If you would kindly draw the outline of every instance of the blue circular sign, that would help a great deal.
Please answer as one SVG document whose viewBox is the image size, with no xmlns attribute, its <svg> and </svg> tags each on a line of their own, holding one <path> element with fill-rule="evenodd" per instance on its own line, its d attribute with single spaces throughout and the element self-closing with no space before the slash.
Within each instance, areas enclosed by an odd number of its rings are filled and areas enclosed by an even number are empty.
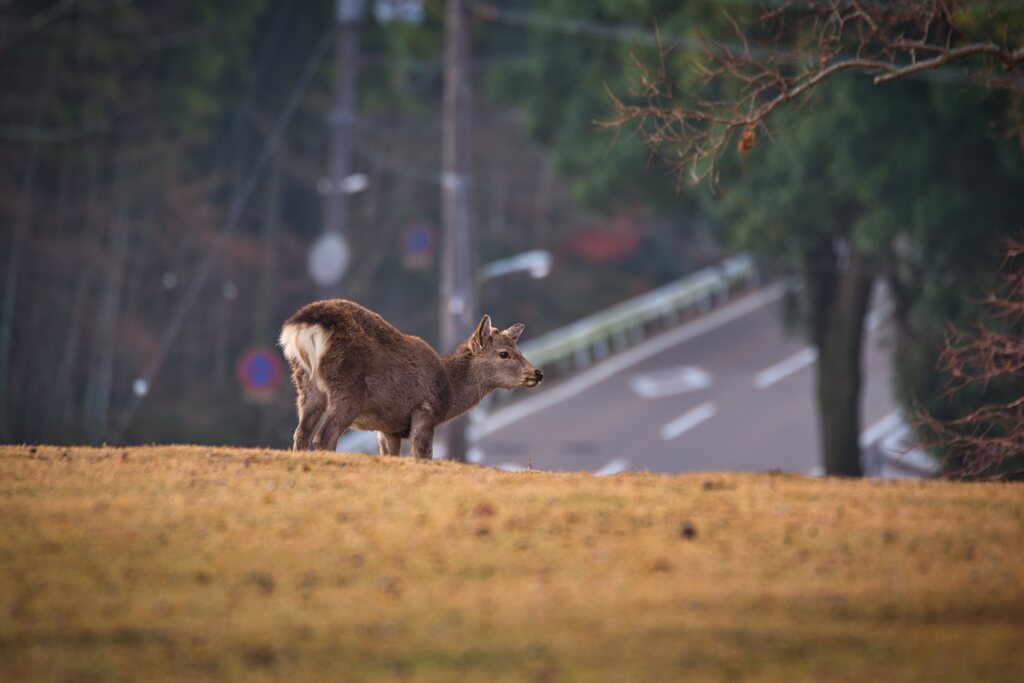
<svg viewBox="0 0 1024 683">
<path fill-rule="evenodd" d="M 272 392 L 280 382 L 283 374 L 283 368 L 278 354 L 270 348 L 264 347 L 256 347 L 248 350 L 241 356 L 236 367 L 236 374 L 243 387 L 249 392 L 255 394 L 266 394 Z"/>
<path fill-rule="evenodd" d="M 403 234 L 401 242 L 402 256 L 402 263 L 405 268 L 411 270 L 421 270 L 432 266 L 437 248 L 437 233 L 435 229 L 429 222 L 422 221 L 413 224 L 406 228 Z"/>
<path fill-rule="evenodd" d="M 415 255 L 421 255 L 430 254 L 434 250 L 436 239 L 435 232 L 432 226 L 420 223 L 413 226 L 405 232 L 404 246 L 407 253 Z"/>
</svg>

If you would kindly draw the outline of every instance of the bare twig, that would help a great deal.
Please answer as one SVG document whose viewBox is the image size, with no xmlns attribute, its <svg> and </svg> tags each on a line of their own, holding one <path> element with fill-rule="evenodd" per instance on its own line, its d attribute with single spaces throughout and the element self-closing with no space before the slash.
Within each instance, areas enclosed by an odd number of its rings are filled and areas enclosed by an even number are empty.
<svg viewBox="0 0 1024 683">
<path fill-rule="evenodd" d="M 718 163 L 734 140 L 741 154 L 750 152 L 757 140 L 756 131 L 770 132 L 765 119 L 788 103 L 804 101 L 819 85 L 839 74 L 851 71 L 872 74 L 875 84 L 916 76 L 957 61 L 973 69 L 965 78 L 982 86 L 1024 91 L 1024 46 L 1009 43 L 1005 34 L 996 40 L 978 40 L 962 30 L 967 12 L 988 8 L 993 14 L 1002 10 L 998 3 L 984 6 L 968 0 L 899 0 L 884 3 L 861 0 L 810 0 L 785 4 L 762 14 L 760 32 L 774 37 L 774 49 L 753 45 L 732 17 L 725 18 L 733 32 L 741 36 L 739 45 L 705 41 L 702 56 L 691 64 L 698 84 L 686 90 L 675 88 L 665 69 L 665 50 L 659 35 L 654 35 L 659 55 L 656 67 L 635 57 L 639 73 L 638 86 L 627 96 L 612 96 L 614 115 L 600 125 L 614 128 L 635 127 L 650 149 L 663 157 L 682 181 L 716 177 Z M 1024 118 L 1018 113 L 1008 117 L 1011 137 L 1019 137 L 1024 146 Z M 1022 97 L 1013 104 L 1019 109 Z"/>
<path fill-rule="evenodd" d="M 995 323 L 977 326 L 973 332 L 966 332 L 951 328 L 940 354 L 940 365 L 949 377 L 946 394 L 950 396 L 962 394 L 971 387 L 986 389 L 993 383 L 1001 383 L 1012 396 L 1018 394 L 1024 378 L 1024 267 L 1020 258 L 1024 251 L 1024 237 L 1007 242 L 1004 293 L 990 295 L 980 302 L 991 314 Z M 948 475 L 964 477 L 1004 477 L 1024 471 L 1024 395 L 982 404 L 961 417 L 943 420 L 923 410 L 919 411 L 915 419 L 917 431 L 923 438 L 923 446 L 938 449 L 947 454 L 944 467 Z M 991 326 L 1001 322 L 998 328 Z"/>
</svg>

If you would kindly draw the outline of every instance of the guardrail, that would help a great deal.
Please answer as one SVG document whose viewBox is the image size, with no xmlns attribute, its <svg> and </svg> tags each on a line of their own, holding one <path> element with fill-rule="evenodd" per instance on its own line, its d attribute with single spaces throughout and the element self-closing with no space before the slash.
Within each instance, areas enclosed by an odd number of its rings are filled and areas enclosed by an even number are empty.
<svg viewBox="0 0 1024 683">
<path fill-rule="evenodd" d="M 532 363 L 561 371 L 583 368 L 643 339 L 656 326 L 672 327 L 689 314 L 709 309 L 727 299 L 734 288 L 758 283 L 759 274 L 752 257 L 745 252 L 730 257 L 717 264 L 581 319 L 567 326 L 551 331 L 522 344 L 520 350 Z"/>
<path fill-rule="evenodd" d="M 556 375 L 582 369 L 638 342 L 660 329 L 674 326 L 689 316 L 709 309 L 727 300 L 734 289 L 758 284 L 760 275 L 750 254 L 741 253 L 675 281 L 590 315 L 566 326 L 543 334 L 522 344 L 519 348 L 531 362 L 544 368 L 545 374 Z M 376 435 L 372 432 L 350 431 L 343 436 L 337 449 L 349 452 L 376 453 Z M 471 419 L 480 419 L 488 409 L 515 398 L 515 392 L 500 392 L 501 396 L 492 393 L 480 406 L 470 413 Z"/>
</svg>

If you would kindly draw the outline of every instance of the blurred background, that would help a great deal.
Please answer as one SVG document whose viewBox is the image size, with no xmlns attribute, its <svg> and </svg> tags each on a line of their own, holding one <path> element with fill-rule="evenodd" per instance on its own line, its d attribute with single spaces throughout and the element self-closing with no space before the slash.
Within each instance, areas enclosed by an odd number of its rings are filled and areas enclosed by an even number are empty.
<svg viewBox="0 0 1024 683">
<path fill-rule="evenodd" d="M 1001 238 L 1021 228 L 1024 168 L 1021 141 L 1006 133 L 1013 92 L 992 89 L 956 70 L 933 72 L 881 88 L 862 75 L 841 76 L 798 111 L 781 115 L 778 138 L 724 160 L 722 188 L 685 187 L 630 130 L 601 127 L 614 115 L 611 95 L 626 96 L 639 77 L 634 58 L 655 59 L 654 23 L 673 47 L 672 64 L 703 48 L 704 35 L 736 40 L 731 22 L 756 20 L 762 5 L 744 0 L 673 2 L 558 0 L 458 4 L 465 25 L 454 36 L 442 0 L 240 0 L 226 4 L 133 0 L 3 0 L 0 11 L 0 441 L 101 444 L 178 442 L 288 447 L 295 424 L 294 394 L 275 343 L 281 322 L 303 303 L 332 295 L 356 300 L 437 347 L 451 346 L 441 323 L 454 317 L 465 338 L 484 311 L 501 327 L 524 321 L 529 338 L 563 339 L 568 325 L 699 273 L 739 254 L 753 259 L 741 279 L 729 282 L 559 361 L 554 383 L 523 399 L 530 402 L 638 348 L 618 371 L 560 395 L 580 413 L 555 414 L 555 400 L 509 413 L 516 405 L 494 406 L 478 419 L 471 459 L 491 464 L 579 469 L 820 469 L 813 365 L 823 320 L 813 306 L 827 275 L 846 268 L 853 243 L 875 264 L 862 278 L 878 321 L 865 326 L 863 426 L 876 442 L 918 404 L 944 409 L 936 349 L 949 323 L 966 325 L 983 315 L 977 301 L 998 282 Z M 644 345 L 724 311 L 709 348 Z M 445 225 L 462 220 L 459 240 L 445 265 Z M 690 448 L 683 437 L 717 421 L 723 425 Z M 770 443 L 771 452 L 734 460 L 728 453 Z M 445 108 L 445 82 L 463 99 Z M 746 424 L 762 413 L 766 436 Z M 794 374 L 784 396 L 767 393 Z"/>
</svg>

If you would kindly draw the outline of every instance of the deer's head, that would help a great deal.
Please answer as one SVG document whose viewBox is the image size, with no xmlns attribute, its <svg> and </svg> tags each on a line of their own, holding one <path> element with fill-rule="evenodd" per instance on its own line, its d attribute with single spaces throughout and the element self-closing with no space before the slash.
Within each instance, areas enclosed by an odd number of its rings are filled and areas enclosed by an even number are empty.
<svg viewBox="0 0 1024 683">
<path fill-rule="evenodd" d="M 510 389 L 536 386 L 543 380 L 543 373 L 526 359 L 519 351 L 516 344 L 524 329 L 524 324 L 518 323 L 500 331 L 492 326 L 490 316 L 484 315 L 477 328 L 469 340 L 468 345 L 472 353 L 472 363 L 476 377 L 491 387 Z"/>
</svg>

